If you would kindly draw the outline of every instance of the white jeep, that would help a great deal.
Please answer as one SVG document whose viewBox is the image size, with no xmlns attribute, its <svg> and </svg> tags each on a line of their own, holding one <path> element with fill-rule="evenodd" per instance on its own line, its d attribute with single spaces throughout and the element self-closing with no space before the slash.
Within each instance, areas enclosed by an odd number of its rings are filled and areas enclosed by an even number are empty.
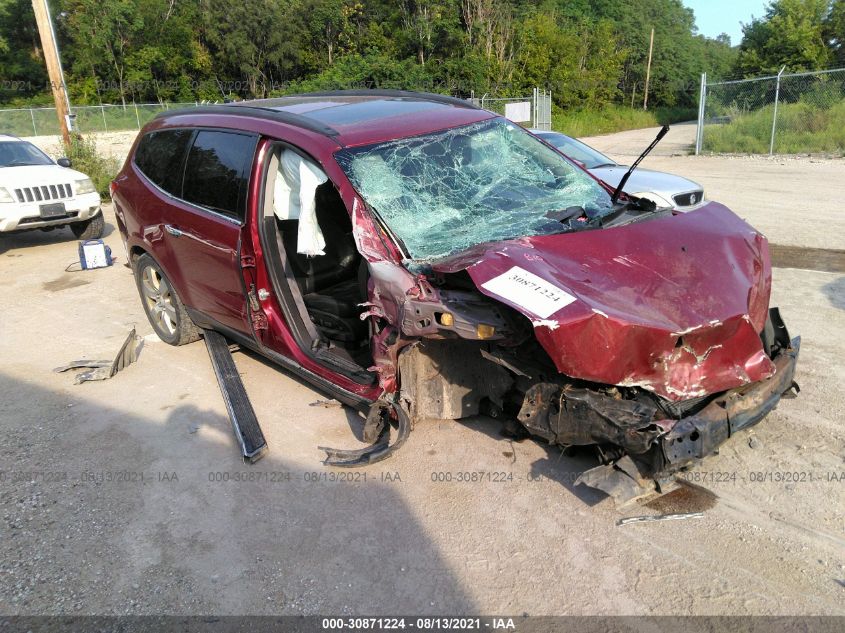
<svg viewBox="0 0 845 633">
<path fill-rule="evenodd" d="M 90 178 L 83 173 L 73 170 L 68 159 L 62 157 L 55 162 L 33 144 L 13 136 L 0 135 L 0 233 L 39 228 L 43 230 L 49 230 L 66 225 L 70 227 L 76 237 L 83 239 L 95 239 L 103 236 L 104 222 L 100 206 L 100 198 Z"/>
</svg>

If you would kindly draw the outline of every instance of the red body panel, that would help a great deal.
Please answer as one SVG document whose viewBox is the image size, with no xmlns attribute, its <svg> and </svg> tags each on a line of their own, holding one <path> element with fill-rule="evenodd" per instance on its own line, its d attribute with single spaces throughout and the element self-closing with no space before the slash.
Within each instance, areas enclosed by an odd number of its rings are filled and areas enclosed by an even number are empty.
<svg viewBox="0 0 845 633">
<path fill-rule="evenodd" d="M 527 238 L 490 245 L 439 265 L 441 271 L 467 270 L 480 291 L 515 308 L 533 320 L 537 338 L 561 372 L 572 377 L 608 384 L 643 387 L 671 400 L 682 400 L 728 389 L 769 377 L 775 368 L 763 350 L 759 333 L 765 325 L 771 284 L 771 272 L 766 239 L 724 207 L 713 202 L 697 211 L 608 229 Z M 517 265 L 573 295 L 577 300 L 543 320 L 522 303 L 489 292 L 481 285 Z"/>
<path fill-rule="evenodd" d="M 481 291 L 526 314 L 534 323 L 536 336 L 559 370 L 570 377 L 613 385 L 640 386 L 672 400 L 681 400 L 729 389 L 770 376 L 775 368 L 763 350 L 759 334 L 766 320 L 772 273 L 765 239 L 723 206 L 712 203 L 694 212 L 606 229 L 520 239 L 478 247 L 434 266 L 441 273 L 466 269 Z M 150 185 L 131 162 L 135 147 L 115 183 L 116 212 L 129 248 L 152 252 L 186 304 L 249 336 L 268 349 L 292 359 L 305 370 L 364 398 L 375 399 L 381 389 L 395 390 L 395 346 L 389 350 L 382 339 L 373 340 L 375 368 L 381 375 L 380 387 L 363 386 L 316 362 L 297 345 L 274 292 L 260 305 L 268 321 L 268 329 L 252 332 L 246 312 L 237 256 L 237 234 L 231 224 L 203 218 L 171 222 L 187 233 L 198 229 L 202 235 L 171 239 L 162 228 L 180 204 Z M 445 107 L 410 117 L 388 117 L 355 126 L 341 127 L 335 138 L 277 121 L 248 116 L 188 112 L 152 122 L 144 131 L 166 127 L 201 126 L 252 131 L 262 136 L 250 183 L 247 219 L 240 236 L 240 255 L 255 256 L 256 269 L 244 272 L 246 287 L 272 289 L 258 234 L 259 202 L 261 196 L 260 165 L 273 138 L 301 148 L 320 164 L 337 187 L 351 215 L 358 250 L 369 263 L 371 312 L 396 327 L 403 297 L 424 294 L 423 283 L 402 266 L 400 251 L 369 211 L 331 155 L 344 144 L 362 144 L 433 131 L 490 117 L 489 112 Z M 573 295 L 576 300 L 549 318 L 541 319 L 518 301 L 486 291 L 482 284 L 517 265 Z"/>
</svg>

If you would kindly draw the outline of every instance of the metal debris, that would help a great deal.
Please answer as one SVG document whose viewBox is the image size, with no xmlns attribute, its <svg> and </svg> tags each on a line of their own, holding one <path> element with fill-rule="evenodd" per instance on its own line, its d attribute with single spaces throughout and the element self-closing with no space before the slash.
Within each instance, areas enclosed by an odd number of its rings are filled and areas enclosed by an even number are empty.
<svg viewBox="0 0 845 633">
<path fill-rule="evenodd" d="M 656 522 L 661 521 L 680 520 L 696 518 L 703 518 L 705 515 L 701 512 L 695 512 L 691 513 L 684 513 L 657 515 L 630 517 L 620 519 L 616 525 L 621 526 L 636 523 Z"/>
<path fill-rule="evenodd" d="M 77 374 L 73 384 L 80 384 L 87 381 L 107 380 L 123 369 L 137 360 L 142 344 L 142 339 L 136 335 L 136 331 L 133 327 L 121 347 L 114 360 L 76 360 L 64 366 L 56 368 L 52 371 L 59 373 L 74 369 L 88 368 L 92 370 Z"/>
<path fill-rule="evenodd" d="M 313 402 L 308 405 L 314 407 L 333 408 L 339 408 L 343 406 L 341 402 L 333 399 L 329 399 L 327 400 L 318 400 Z"/>
</svg>

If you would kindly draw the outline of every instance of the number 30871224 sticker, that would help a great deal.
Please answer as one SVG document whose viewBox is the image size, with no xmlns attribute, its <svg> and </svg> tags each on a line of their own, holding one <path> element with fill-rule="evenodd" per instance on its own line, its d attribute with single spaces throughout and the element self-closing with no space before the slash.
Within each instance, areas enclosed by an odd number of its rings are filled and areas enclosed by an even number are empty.
<svg viewBox="0 0 845 633">
<path fill-rule="evenodd" d="M 547 318 L 564 307 L 574 302 L 576 298 L 563 290 L 538 276 L 515 265 L 506 272 L 482 284 L 482 288 L 522 308 L 543 319 Z"/>
</svg>

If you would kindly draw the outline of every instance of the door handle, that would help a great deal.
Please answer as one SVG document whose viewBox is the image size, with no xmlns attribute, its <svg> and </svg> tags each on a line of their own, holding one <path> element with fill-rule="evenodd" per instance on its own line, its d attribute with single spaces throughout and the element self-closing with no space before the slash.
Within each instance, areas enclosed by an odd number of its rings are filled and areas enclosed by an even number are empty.
<svg viewBox="0 0 845 633">
<path fill-rule="evenodd" d="M 164 227 L 165 231 L 175 237 L 179 237 L 183 235 L 183 232 L 179 229 L 171 225 L 167 224 Z"/>
</svg>

